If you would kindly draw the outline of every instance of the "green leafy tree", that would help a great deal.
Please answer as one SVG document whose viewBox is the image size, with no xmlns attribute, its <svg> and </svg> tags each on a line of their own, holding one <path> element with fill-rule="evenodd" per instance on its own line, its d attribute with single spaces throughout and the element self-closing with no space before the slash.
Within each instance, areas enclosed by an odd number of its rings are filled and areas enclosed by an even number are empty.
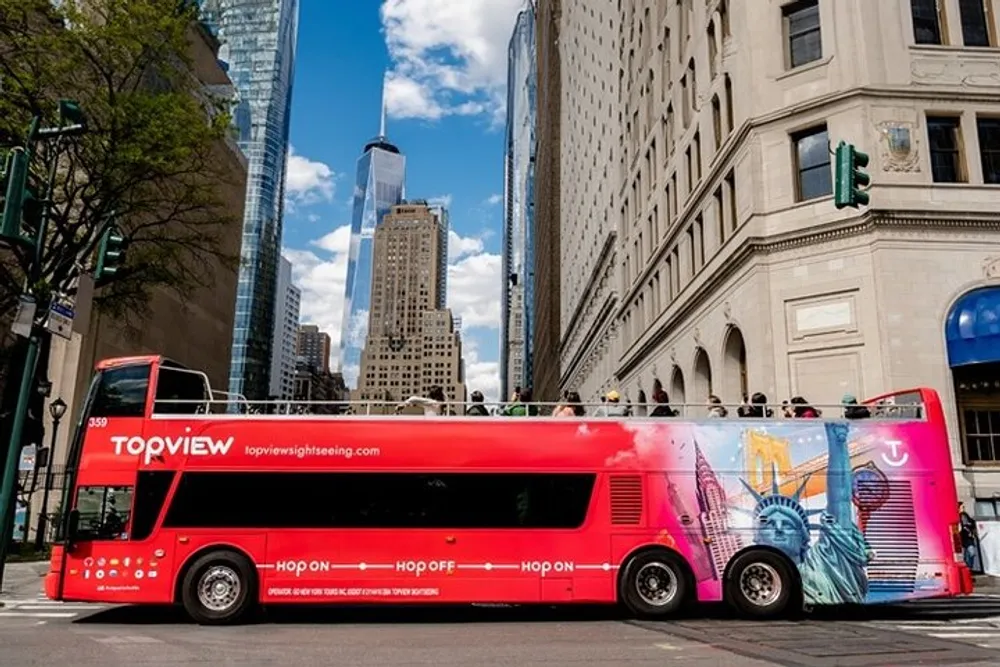
<svg viewBox="0 0 1000 667">
<path fill-rule="evenodd" d="M 194 2 L 147 0 L 0 0 L 0 146 L 21 144 L 32 115 L 42 115 L 45 125 L 56 125 L 59 98 L 77 100 L 87 117 L 88 133 L 65 141 L 59 147 L 59 169 L 42 261 L 41 282 L 33 287 L 41 302 L 54 293 L 74 296 L 79 275 L 93 268 L 95 249 L 107 220 L 114 219 L 130 241 L 125 266 L 97 292 L 96 306 L 114 316 L 145 315 L 152 289 L 167 287 L 182 293 L 211 284 L 213 272 L 220 261 L 236 266 L 237 255 L 225 253 L 223 239 L 239 221 L 224 197 L 227 185 L 237 184 L 225 143 L 231 136 L 229 106 L 232 100 L 211 93 L 192 58 L 193 39 L 211 39 L 199 24 Z M 13 248 L 0 258 L 0 313 L 13 313 L 31 259 L 26 252 Z M 37 145 L 32 180 L 41 184 L 56 153 L 52 143 Z"/>
</svg>

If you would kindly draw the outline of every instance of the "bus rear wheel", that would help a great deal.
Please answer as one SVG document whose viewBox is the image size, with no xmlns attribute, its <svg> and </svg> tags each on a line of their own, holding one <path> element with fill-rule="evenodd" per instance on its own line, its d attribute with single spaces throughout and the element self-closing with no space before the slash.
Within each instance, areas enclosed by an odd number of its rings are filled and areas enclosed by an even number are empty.
<svg viewBox="0 0 1000 667">
<path fill-rule="evenodd" d="M 790 606 L 798 594 L 798 582 L 787 559 L 770 551 L 758 550 L 744 553 L 735 559 L 729 570 L 726 585 L 728 602 L 743 616 L 758 619 L 773 618 L 790 611 Z"/>
<path fill-rule="evenodd" d="M 627 609 L 637 617 L 654 618 L 667 616 L 675 613 L 685 604 L 688 594 L 688 577 L 679 557 L 665 550 L 658 549 L 642 552 L 630 558 L 623 570 L 620 581 L 620 597 Z"/>
<path fill-rule="evenodd" d="M 194 621 L 203 625 L 231 625 L 243 621 L 256 606 L 258 597 L 256 574 L 251 563 L 242 555 L 229 551 L 213 551 L 198 557 L 187 570 L 182 583 L 181 599 L 185 610 Z"/>
</svg>

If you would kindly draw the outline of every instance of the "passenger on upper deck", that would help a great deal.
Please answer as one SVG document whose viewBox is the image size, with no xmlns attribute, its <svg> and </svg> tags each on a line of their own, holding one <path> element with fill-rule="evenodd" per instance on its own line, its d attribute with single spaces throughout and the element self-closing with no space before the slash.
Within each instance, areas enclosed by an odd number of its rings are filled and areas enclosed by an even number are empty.
<svg viewBox="0 0 1000 667">
<path fill-rule="evenodd" d="M 558 417 L 563 417 L 584 416 L 586 412 L 583 406 L 579 393 L 575 391 L 569 391 L 564 394 L 564 401 L 554 409 L 552 415 Z"/>
<path fill-rule="evenodd" d="M 871 413 L 868 407 L 863 405 L 858 405 L 857 399 L 851 394 L 845 394 L 842 399 L 842 403 L 844 406 L 844 417 L 847 419 L 865 419 L 871 417 Z"/>
<path fill-rule="evenodd" d="M 606 401 L 595 411 L 595 416 L 602 417 L 621 417 L 628 416 L 629 412 L 627 407 L 620 404 L 620 395 L 617 391 L 613 390 L 606 395 Z"/>
<path fill-rule="evenodd" d="M 476 390 L 471 395 L 472 404 L 466 408 L 466 416 L 489 416 L 490 413 L 484 404 L 484 396 L 481 391 Z"/>
<path fill-rule="evenodd" d="M 408 399 L 397 406 L 395 411 L 399 412 L 407 407 L 414 406 L 419 406 L 423 408 L 425 416 L 439 416 L 449 414 L 454 414 L 454 412 L 448 409 L 446 403 L 446 399 L 443 388 L 439 386 L 434 386 L 429 391 L 427 397 L 416 396 L 412 396 Z"/>
<path fill-rule="evenodd" d="M 505 406 L 502 412 L 502 416 L 538 416 L 538 406 L 531 405 L 532 397 L 532 389 L 529 387 L 520 390 L 517 397 L 513 403 Z"/>
</svg>

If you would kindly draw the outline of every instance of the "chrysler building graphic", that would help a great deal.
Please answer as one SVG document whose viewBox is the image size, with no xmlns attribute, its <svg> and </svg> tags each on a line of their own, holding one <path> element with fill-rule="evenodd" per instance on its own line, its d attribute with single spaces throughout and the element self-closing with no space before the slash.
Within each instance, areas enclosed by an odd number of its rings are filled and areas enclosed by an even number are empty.
<svg viewBox="0 0 1000 667">
<path fill-rule="evenodd" d="M 728 514 L 729 510 L 725 490 L 696 442 L 695 446 L 696 460 L 695 468 L 696 480 L 696 491 L 699 508 L 699 520 L 703 536 L 706 540 L 716 579 L 721 579 L 729 561 L 743 546 L 740 537 L 730 531 Z"/>
</svg>

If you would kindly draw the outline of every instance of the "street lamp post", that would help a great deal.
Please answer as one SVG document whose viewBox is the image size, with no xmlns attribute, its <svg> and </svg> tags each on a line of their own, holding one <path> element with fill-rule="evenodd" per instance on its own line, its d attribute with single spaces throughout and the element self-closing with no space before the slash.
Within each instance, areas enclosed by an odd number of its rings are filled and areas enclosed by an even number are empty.
<svg viewBox="0 0 1000 667">
<path fill-rule="evenodd" d="M 35 551 L 39 551 L 44 548 L 46 532 L 48 524 L 47 515 L 49 496 L 53 474 L 53 461 L 59 424 L 67 409 L 67 404 L 60 398 L 58 398 L 49 405 L 49 410 L 52 421 L 52 432 L 47 461 L 42 503 L 38 519 L 35 541 Z"/>
</svg>

